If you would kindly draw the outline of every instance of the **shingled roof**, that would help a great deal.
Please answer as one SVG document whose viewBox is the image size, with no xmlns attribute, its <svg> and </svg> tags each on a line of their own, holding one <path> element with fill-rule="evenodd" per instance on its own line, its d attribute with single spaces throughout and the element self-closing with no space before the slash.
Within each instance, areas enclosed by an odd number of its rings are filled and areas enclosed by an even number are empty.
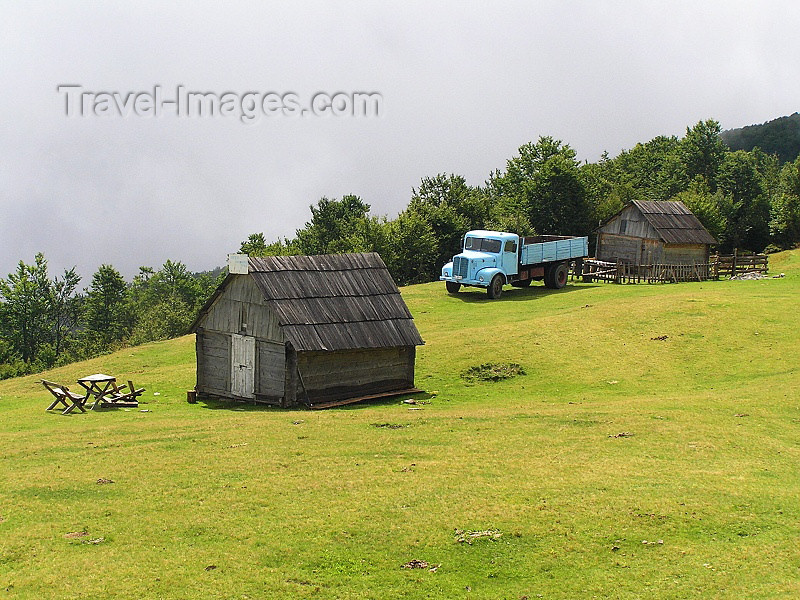
<svg viewBox="0 0 800 600">
<path fill-rule="evenodd" d="M 633 203 L 640 211 L 649 224 L 654 228 L 665 243 L 676 244 L 716 244 L 717 240 L 707 231 L 699 220 L 681 201 L 642 201 L 634 200 Z"/>
<path fill-rule="evenodd" d="M 322 351 L 409 346 L 424 344 L 397 287 L 378 253 L 360 253 L 316 256 L 285 256 L 258 258 L 249 258 L 249 272 L 270 308 L 274 310 L 286 339 L 299 351 Z M 222 293 L 224 282 L 217 294 Z"/>
</svg>

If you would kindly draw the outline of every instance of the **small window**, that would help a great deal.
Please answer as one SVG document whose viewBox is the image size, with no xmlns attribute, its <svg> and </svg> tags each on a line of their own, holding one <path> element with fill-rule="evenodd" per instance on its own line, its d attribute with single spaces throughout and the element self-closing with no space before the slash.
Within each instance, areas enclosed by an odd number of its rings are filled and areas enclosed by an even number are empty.
<svg viewBox="0 0 800 600">
<path fill-rule="evenodd" d="M 622 219 L 620 223 L 619 233 L 622 234 L 626 233 L 627 226 L 628 220 L 624 219 Z"/>
<path fill-rule="evenodd" d="M 242 302 L 240 313 L 240 332 L 247 333 L 247 305 Z"/>
<path fill-rule="evenodd" d="M 515 253 L 517 249 L 517 243 L 511 240 L 507 240 L 509 241 L 506 241 L 504 251 L 506 252 L 510 252 Z"/>
</svg>

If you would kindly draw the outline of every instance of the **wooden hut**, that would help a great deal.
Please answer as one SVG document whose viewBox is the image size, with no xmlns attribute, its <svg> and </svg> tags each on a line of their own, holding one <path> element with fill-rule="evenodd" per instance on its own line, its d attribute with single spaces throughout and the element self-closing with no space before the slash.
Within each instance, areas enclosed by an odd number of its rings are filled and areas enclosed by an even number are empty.
<svg viewBox="0 0 800 600">
<path fill-rule="evenodd" d="M 618 261 L 638 265 L 670 264 L 674 265 L 708 263 L 710 247 L 718 242 L 703 226 L 697 218 L 681 201 L 634 201 L 602 224 L 597 231 L 596 259 L 603 261 Z"/>
<path fill-rule="evenodd" d="M 415 348 L 423 343 L 412 317 L 380 256 L 374 253 L 316 256 L 290 256 L 259 258 L 237 257 L 239 266 L 229 262 L 230 273 L 202 309 L 191 329 L 196 335 L 197 375 L 197 395 L 261 402 L 287 407 L 300 403 L 315 407 L 345 403 L 365 398 L 414 391 Z"/>
</svg>

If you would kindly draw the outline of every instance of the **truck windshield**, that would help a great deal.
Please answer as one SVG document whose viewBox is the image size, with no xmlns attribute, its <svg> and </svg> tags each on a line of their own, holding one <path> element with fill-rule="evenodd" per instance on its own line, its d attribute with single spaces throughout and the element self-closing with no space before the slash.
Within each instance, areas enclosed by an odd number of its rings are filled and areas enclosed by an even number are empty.
<svg viewBox="0 0 800 600">
<path fill-rule="evenodd" d="M 487 238 L 467 237 L 465 241 L 464 249 L 469 250 L 480 251 L 492 253 L 496 253 L 500 252 L 501 246 L 501 241 Z"/>
</svg>

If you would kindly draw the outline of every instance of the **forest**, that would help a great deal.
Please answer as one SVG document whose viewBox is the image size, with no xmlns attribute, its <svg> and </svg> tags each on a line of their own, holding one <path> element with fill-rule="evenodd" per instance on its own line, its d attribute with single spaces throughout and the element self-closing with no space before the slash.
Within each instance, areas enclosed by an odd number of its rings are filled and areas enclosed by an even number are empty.
<svg viewBox="0 0 800 600">
<path fill-rule="evenodd" d="M 612 158 L 606 152 L 597 163 L 580 162 L 573 147 L 547 135 L 521 146 L 502 168 L 491 172 L 483 186 L 470 186 L 462 175 L 449 173 L 423 177 L 412 191 L 408 205 L 395 218 L 370 214 L 370 205 L 357 195 L 320 199 L 310 207 L 310 220 L 290 238 L 270 240 L 257 231 L 231 250 L 255 256 L 357 252 L 379 252 L 399 286 L 435 280 L 441 268 L 458 250 L 464 231 L 482 228 L 533 234 L 591 235 L 598 225 L 634 200 L 679 200 L 689 207 L 718 241 L 718 249 L 773 252 L 794 247 L 800 242 L 800 159 L 796 150 L 728 147 L 745 134 L 723 133 L 718 122 L 710 118 L 687 128 L 684 136 L 658 136 Z M 160 269 L 145 267 L 129 282 L 111 265 L 102 265 L 84 288 L 74 268 L 51 278 L 44 255 L 37 254 L 30 265 L 21 260 L 16 270 L 0 280 L 0 379 L 31 373 L 124 347 L 183 335 L 225 274 L 222 269 L 192 274 L 181 261 L 167 260 Z"/>
</svg>

